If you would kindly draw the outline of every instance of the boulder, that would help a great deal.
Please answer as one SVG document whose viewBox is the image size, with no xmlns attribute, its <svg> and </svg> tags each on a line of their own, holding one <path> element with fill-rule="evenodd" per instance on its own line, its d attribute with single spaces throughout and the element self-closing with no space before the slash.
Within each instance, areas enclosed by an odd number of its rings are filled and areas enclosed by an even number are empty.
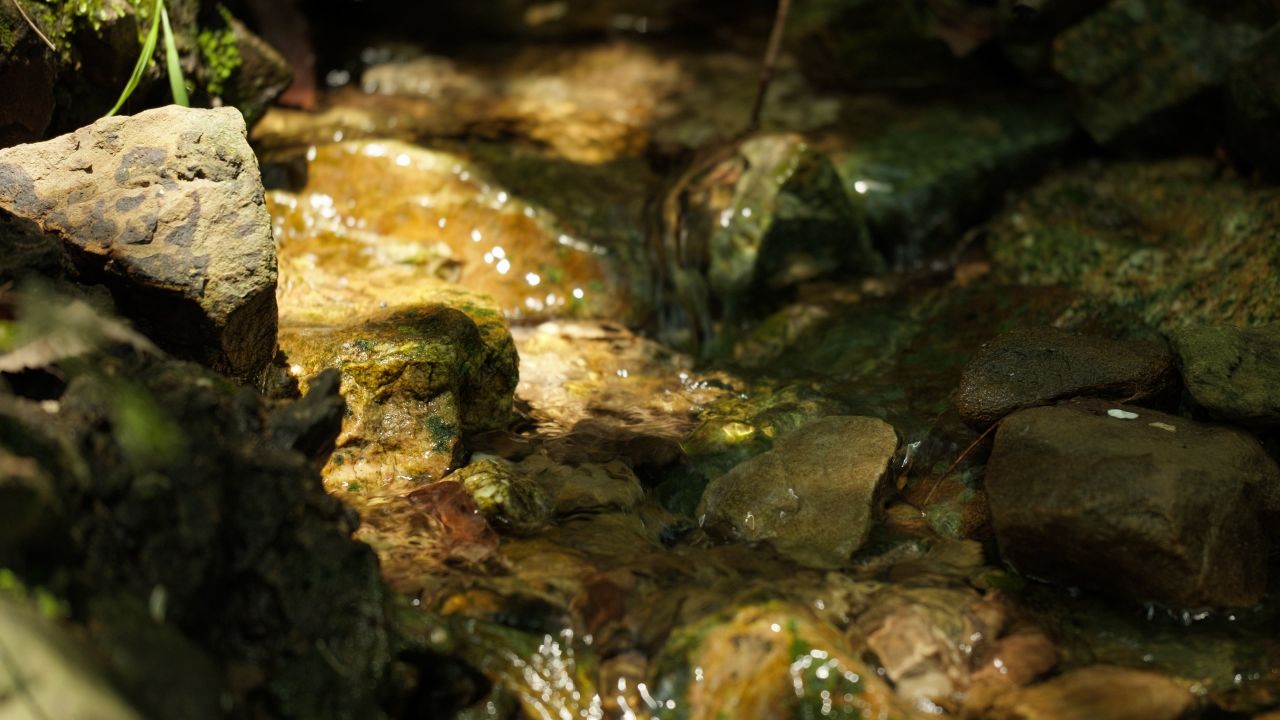
<svg viewBox="0 0 1280 720">
<path fill-rule="evenodd" d="M 1272 181 L 1280 180 L 1280 150 L 1272 140 L 1275 128 L 1280 124 L 1280 28 L 1275 28 L 1252 51 L 1233 68 L 1228 81 L 1227 106 L 1228 146 L 1236 160 L 1259 170 Z"/>
<path fill-rule="evenodd" d="M 273 357 L 276 340 L 276 257 L 256 157 L 247 142 L 244 121 L 235 109 L 201 110 L 166 107 L 127 117 L 108 118 L 50 141 L 0 150 L 0 228 L 9 233 L 20 227 L 29 241 L 36 228 L 61 245 L 78 280 L 107 285 L 120 311 L 162 348 L 247 381 L 257 377 Z"/>
<path fill-rule="evenodd" d="M 192 646 L 221 670 L 215 685 L 225 681 L 246 713 L 295 718 L 378 717 L 377 700 L 390 663 L 383 590 L 372 550 L 350 539 L 355 526 L 351 512 L 323 490 L 314 455 L 333 442 L 336 383 L 321 384 L 297 409 L 266 402 L 257 394 L 195 364 L 132 352 L 115 341 L 53 364 L 66 383 L 53 398 L 0 395 L 0 458 L 25 474 L 0 484 L 0 497 L 33 506 L 40 516 L 0 537 L 0 565 L 59 579 L 68 595 L 84 599 L 94 634 L 122 675 L 144 688 L 148 706 L 184 707 L 185 685 L 166 693 L 166 682 L 138 680 L 136 669 L 165 656 L 176 673 L 176 645 Z M 138 615 L 165 621 L 155 635 L 132 624 Z M 97 612 L 115 604 L 114 597 L 141 612 Z M 18 322 L 30 336 L 34 322 L 23 313 Z M 213 711 L 221 717 L 221 694 L 215 691 Z M 187 711 L 154 716 L 207 717 Z"/>
<path fill-rule="evenodd" d="M 1179 720 L 1196 704 L 1193 683 L 1153 672 L 1103 665 L 1097 665 L 1072 671 L 1041 684 L 1018 690 L 998 699 L 989 716 L 997 720 Z"/>
<path fill-rule="evenodd" d="M 828 150 L 846 186 L 863 204 L 875 248 L 898 267 L 909 267 L 953 245 L 955 239 L 997 209 L 1007 191 L 1034 179 L 1054 159 L 1069 149 L 1078 132 L 1066 107 L 1060 102 L 1044 98 L 993 95 L 984 99 L 916 106 L 903 103 L 878 103 L 849 109 L 861 119 L 842 128 L 820 146 Z"/>
<path fill-rule="evenodd" d="M 1280 424 L 1280 324 L 1246 329 L 1229 326 L 1200 325 L 1187 327 L 1175 333 L 1172 339 L 1186 387 L 1195 401 L 1215 418 L 1252 427 L 1273 428 Z"/>
<path fill-rule="evenodd" d="M 726 539 L 768 542 L 781 554 L 801 564 L 821 568 L 840 568 L 866 541 L 887 486 L 888 467 L 899 445 L 895 428 L 875 417 L 832 416 L 813 421 L 798 431 L 781 439 L 772 449 L 737 466 L 709 483 L 697 512 L 700 521 L 710 533 Z"/>
<path fill-rule="evenodd" d="M 1222 86 L 1234 62 L 1244 57 L 1280 17 L 1259 3 L 1252 10 L 1241 12 L 1193 0 L 1117 0 L 1060 35 L 1054 43 L 1054 66 L 1073 90 L 1077 117 L 1096 141 L 1107 142 L 1125 133 L 1149 126 L 1151 121 L 1178 108 L 1208 89 Z"/>
<path fill-rule="evenodd" d="M 985 479 L 994 531 L 1003 557 L 1024 574 L 1067 585 L 1095 587 L 1137 602 L 1153 601 L 1180 608 L 1248 606 L 1260 600 L 1266 588 L 1269 546 L 1267 532 L 1280 514 L 1280 470 L 1253 437 L 1233 429 L 1206 425 L 1147 409 L 1095 400 L 1082 400 L 1058 406 L 1022 410 L 1006 417 L 997 432 Z"/>
<path fill-rule="evenodd" d="M 1113 398 L 1119 401 L 1141 403 L 1166 396 L 1176 383 L 1172 359 L 1166 349 L 1149 344 L 1124 342 L 1074 333 L 1051 327 L 1039 327 L 1009 332 L 984 345 L 966 367 L 962 375 L 956 402 L 960 415 L 974 426 L 985 427 L 1016 410 L 1075 397 Z"/>
</svg>

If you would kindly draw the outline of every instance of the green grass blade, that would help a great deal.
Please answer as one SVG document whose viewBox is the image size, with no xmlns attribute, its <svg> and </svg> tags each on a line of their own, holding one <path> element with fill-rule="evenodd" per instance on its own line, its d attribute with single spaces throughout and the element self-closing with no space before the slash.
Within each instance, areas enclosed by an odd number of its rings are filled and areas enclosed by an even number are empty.
<svg viewBox="0 0 1280 720">
<path fill-rule="evenodd" d="M 156 7 L 152 25 L 145 40 L 137 63 L 129 80 L 116 104 L 105 116 L 109 117 L 115 115 L 122 107 L 136 88 L 152 58 L 156 45 L 160 21 L 160 12 L 162 8 L 162 0 L 156 0 Z"/>
<path fill-rule="evenodd" d="M 184 81 L 174 38 L 166 8 L 160 3 L 160 16 L 163 24 L 166 64 L 173 99 L 176 104 L 188 108 L 190 104 Z"/>
</svg>

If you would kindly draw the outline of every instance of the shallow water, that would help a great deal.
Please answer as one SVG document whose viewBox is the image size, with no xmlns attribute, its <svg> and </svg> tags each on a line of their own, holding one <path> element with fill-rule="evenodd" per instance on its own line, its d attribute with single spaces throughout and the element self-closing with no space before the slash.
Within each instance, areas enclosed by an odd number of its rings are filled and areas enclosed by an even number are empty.
<svg viewBox="0 0 1280 720">
<path fill-rule="evenodd" d="M 616 42 L 592 48 L 537 46 L 502 61 L 421 57 L 371 68 L 360 86 L 335 90 L 318 116 L 277 111 L 257 130 L 270 177 L 289 177 L 268 195 L 280 247 L 282 331 L 286 334 L 394 305 L 424 286 L 454 283 L 488 296 L 509 325 L 521 362 L 514 424 L 462 434 L 462 451 L 433 476 L 369 462 L 359 482 L 331 460 L 326 487 L 358 510 L 387 580 L 403 597 L 403 631 L 422 649 L 465 663 L 489 681 L 459 717 L 868 717 L 979 716 L 1051 670 L 1106 665 L 1151 669 L 1174 677 L 1199 707 L 1247 712 L 1280 700 L 1274 607 L 1204 617 L 1125 607 L 1017 577 L 1002 566 L 986 525 L 980 485 L 983 448 L 946 472 L 978 435 L 959 422 L 951 400 L 962 366 L 984 342 L 1013 327 L 1055 324 L 1087 329 L 1124 327 L 1123 313 L 1094 311 L 1071 289 L 998 285 L 957 233 L 937 255 L 921 242 L 903 258 L 931 258 L 876 277 L 847 277 L 790 287 L 748 319 L 719 326 L 721 352 L 709 362 L 658 342 L 662 273 L 651 244 L 682 155 L 731 135 L 749 98 L 752 59 Z M 802 568 L 763 544 L 716 543 L 701 529 L 697 500 L 706 483 L 822 415 L 866 415 L 889 420 L 903 443 L 892 463 L 892 492 L 866 546 L 840 569 Z M 557 499 L 540 530 L 499 534 L 449 472 L 465 464 L 491 457 Z M 784 72 L 766 127 L 850 137 L 867 132 L 867 118 L 847 116 L 880 100 L 821 96 Z"/>
</svg>

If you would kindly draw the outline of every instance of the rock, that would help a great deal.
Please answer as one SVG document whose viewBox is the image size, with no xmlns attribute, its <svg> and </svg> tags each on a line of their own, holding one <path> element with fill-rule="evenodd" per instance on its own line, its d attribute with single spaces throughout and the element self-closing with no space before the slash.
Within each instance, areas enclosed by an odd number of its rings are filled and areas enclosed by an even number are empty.
<svg viewBox="0 0 1280 720">
<path fill-rule="evenodd" d="M 476 457 L 471 463 L 449 475 L 448 479 L 459 481 L 473 497 L 479 509 L 497 529 L 520 535 L 530 535 L 542 530 L 550 520 L 553 509 L 554 497 L 540 485 L 512 466 L 509 462 L 496 457 Z"/>
<path fill-rule="evenodd" d="M 817 420 L 778 442 L 773 449 L 743 463 L 708 484 L 697 514 L 707 529 L 721 537 L 751 542 L 766 541 L 787 557 L 801 564 L 822 568 L 842 567 L 867 538 L 884 489 L 890 462 L 899 444 L 893 427 L 876 418 L 835 416 Z"/>
<path fill-rule="evenodd" d="M 1069 148 L 1077 130 L 1065 108 L 1052 100 L 996 96 L 984 101 L 934 104 L 921 107 L 863 101 L 864 105 L 850 109 L 860 120 L 840 127 L 818 146 L 828 150 L 846 186 L 862 201 L 875 248 L 898 267 L 910 267 L 954 244 L 954 240 L 998 208 L 1006 191 L 1034 179 L 1051 161 Z"/>
<path fill-rule="evenodd" d="M 1094 297 L 1082 310 L 1108 305 L 1128 308 L 1148 324 L 1167 333 L 1190 323 L 1226 323 L 1244 327 L 1280 321 L 1280 245 L 1272 241 L 1280 227 L 1275 208 L 1280 201 L 1280 189 L 1250 185 L 1220 173 L 1213 163 L 1199 158 L 1143 163 L 1090 164 L 1050 176 L 1010 205 L 989 227 L 988 242 L 994 281 L 1011 284 L 1064 286 Z"/>
<path fill-rule="evenodd" d="M 957 2 L 914 7 L 863 0 L 824 0 L 795 5 L 787 29 L 787 49 L 797 54 L 806 73 L 819 82 L 861 89 L 918 90 L 958 85 L 968 87 L 990 84 L 988 74 L 976 60 L 967 58 L 993 34 L 995 18 L 990 8 L 978 3 Z"/>
<path fill-rule="evenodd" d="M 913 588 L 897 593 L 886 591 L 883 598 L 877 598 L 876 606 L 857 622 L 859 634 L 865 635 L 867 649 L 874 654 L 898 695 L 918 707 L 931 705 L 950 706 L 964 699 L 970 680 L 972 656 L 994 643 L 1006 618 L 994 608 L 982 606 L 980 599 L 968 589 Z"/>
<path fill-rule="evenodd" d="M 276 271 L 275 248 L 255 155 L 246 142 L 244 122 L 236 110 L 193 110 L 167 106 L 131 117 L 108 118 L 51 141 L 0 150 L 0 218 L 37 225 L 62 244 L 80 281 L 106 284 L 121 312 L 166 350 L 245 380 L 255 379 L 271 359 L 276 343 Z"/>
<path fill-rule="evenodd" d="M 844 413 L 843 405 L 821 395 L 813 388 L 801 383 L 782 385 L 766 382 L 757 382 L 709 397 L 697 415 L 697 422 L 680 443 L 682 462 L 657 487 L 658 496 L 668 509 L 692 518 L 708 481 L 723 474 L 743 462 L 768 450 L 780 439 L 819 418 Z"/>
<path fill-rule="evenodd" d="M 448 471 L 463 464 L 464 451 L 460 443 L 463 432 L 505 428 L 512 416 L 512 394 L 518 378 L 518 359 L 505 325 L 494 311 L 485 298 L 445 288 L 432 293 L 429 288 L 390 288 L 405 304 L 344 319 L 332 318 L 341 325 L 303 324 L 288 314 L 280 338 L 293 372 L 306 385 L 329 367 L 341 372 L 341 389 L 350 409 L 325 474 L 329 487 L 350 489 L 352 483 L 386 492 L 389 488 L 443 477 Z M 324 306 L 304 309 L 319 314 Z M 341 313 L 342 305 L 328 307 Z"/>
<path fill-rule="evenodd" d="M 999 639 L 989 651 L 983 654 L 981 665 L 973 672 L 965 701 L 965 709 L 981 717 L 997 699 L 1015 689 L 1029 684 L 1036 679 L 1054 669 L 1058 663 L 1058 652 L 1049 638 L 1041 629 L 1024 626 Z"/>
<path fill-rule="evenodd" d="M 10 399 L 17 410 L 0 412 L 0 445 L 6 454 L 34 462 L 53 481 L 57 524 L 44 532 L 36 551 L 16 555 L 23 564 L 47 563 L 41 571 L 62 577 L 70 595 L 81 598 L 129 596 L 214 658 L 246 713 L 295 718 L 378 717 L 377 703 L 391 663 L 383 594 L 376 560 L 369 548 L 351 540 L 354 523 L 350 511 L 324 492 L 313 460 L 269 436 L 270 407 L 255 393 L 197 365 L 141 354 L 95 352 L 78 362 L 59 365 L 67 386 L 52 400 Z"/>
<path fill-rule="evenodd" d="M 987 468 L 986 483 L 995 533 L 1003 557 L 1024 574 L 1067 585 L 1095 587 L 1137 602 L 1153 601 L 1180 608 L 1249 606 L 1261 598 L 1267 585 L 1268 529 L 1280 511 L 1280 471 L 1254 438 L 1233 429 L 1210 426 L 1138 407 L 1090 400 L 1016 412 L 1002 421 Z"/>
<path fill-rule="evenodd" d="M 540 455 L 527 457 L 521 464 L 521 469 L 534 475 L 536 479 L 555 499 L 555 511 L 558 516 L 570 516 L 578 513 L 631 512 L 645 499 L 645 492 L 634 472 L 622 461 L 613 461 L 605 464 L 585 463 L 572 466 L 555 463 Z"/>
<path fill-rule="evenodd" d="M 1228 145 L 1235 160 L 1257 169 L 1273 181 L 1280 179 L 1280 151 L 1269 139 L 1280 120 L 1280 68 L 1280 29 L 1273 29 L 1252 51 L 1233 68 L 1228 81 Z"/>
<path fill-rule="evenodd" d="M 0 667 L 0 718 L 7 720 L 35 720 L 54 717 L 67 720 L 140 720 L 144 717 L 127 703 L 113 687 L 101 662 L 65 628 L 4 592 L 0 592 L 0 637 L 4 637 L 4 654 L 9 660 Z"/>
<path fill-rule="evenodd" d="M 248 126 L 253 127 L 263 117 L 269 106 L 292 82 L 292 72 L 289 65 L 276 49 L 252 32 L 239 20 L 229 15 L 225 9 L 219 9 L 226 24 L 225 28 L 203 28 L 198 36 L 206 71 L 211 78 L 205 83 L 207 93 L 240 110 Z"/>
<path fill-rule="evenodd" d="M 347 405 L 340 393 L 341 374 L 334 368 L 322 372 L 310 381 L 307 394 L 299 400 L 274 411 L 268 419 L 268 428 L 273 441 L 279 446 L 293 449 L 318 462 L 323 466 L 333 449 L 336 438 L 340 434 Z"/>
<path fill-rule="evenodd" d="M 956 404 L 960 414 L 969 423 L 983 428 L 1016 410 L 1075 397 L 1096 397 L 1141 404 L 1168 396 L 1176 383 L 1172 359 L 1166 349 L 1147 344 L 1123 342 L 1073 333 L 1050 327 L 1040 327 L 1009 332 L 984 345 L 962 373 Z"/>
<path fill-rule="evenodd" d="M 664 268 L 676 300 L 687 315 L 687 324 L 705 336 L 711 335 L 713 322 L 721 319 L 728 328 L 768 305 L 778 291 L 835 271 L 868 275 L 882 268 L 883 261 L 871 248 L 861 213 L 851 200 L 829 159 L 795 135 L 762 135 L 697 162 L 664 201 Z M 721 316 L 713 316 L 713 307 L 719 307 Z"/>
<path fill-rule="evenodd" d="M 653 695 L 661 704 L 670 701 L 687 710 L 689 720 L 712 720 L 718 717 L 766 718 L 785 717 L 891 717 L 909 720 L 924 717 L 896 697 L 888 684 L 860 659 L 840 633 L 816 621 L 802 609 L 778 603 L 744 607 L 725 618 L 710 617 L 674 632 L 654 663 Z"/>
<path fill-rule="evenodd" d="M 1217 419 L 1253 427 L 1271 428 L 1280 423 L 1280 326 L 1274 325 L 1244 329 L 1228 326 L 1187 326 L 1175 333 L 1172 338 L 1180 369 L 1188 391 L 1197 403 Z"/>
<path fill-rule="evenodd" d="M 1000 3 L 997 12 L 997 40 L 1004 56 L 1022 73 L 1038 86 L 1054 86 L 1057 79 L 1053 72 L 1052 63 L 1054 38 L 1107 4 L 1108 0 L 1010 0 Z"/>
<path fill-rule="evenodd" d="M 1060 35 L 1054 43 L 1054 67 L 1072 87 L 1078 117 L 1095 141 L 1106 142 L 1145 126 L 1162 113 L 1178 108 L 1204 91 L 1222 85 L 1233 63 L 1248 53 L 1280 16 L 1260 3 L 1251 11 L 1236 12 L 1191 0 L 1148 1 L 1144 0 L 1117 0 Z"/>
<path fill-rule="evenodd" d="M 1193 707 L 1195 700 L 1190 682 L 1151 672 L 1099 665 L 1072 671 L 1044 683 L 1017 691 L 996 701 L 991 717 L 1001 720 L 1177 720 Z"/>
</svg>

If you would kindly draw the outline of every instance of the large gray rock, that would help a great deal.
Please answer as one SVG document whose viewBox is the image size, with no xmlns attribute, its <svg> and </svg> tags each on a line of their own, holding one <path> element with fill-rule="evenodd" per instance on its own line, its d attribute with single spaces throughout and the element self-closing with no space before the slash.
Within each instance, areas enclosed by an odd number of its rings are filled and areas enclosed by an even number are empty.
<svg viewBox="0 0 1280 720">
<path fill-rule="evenodd" d="M 1186 386 L 1195 401 L 1216 418 L 1245 425 L 1268 428 L 1280 425 L 1280 326 L 1274 325 L 1248 329 L 1225 326 L 1198 325 L 1188 327 L 1174 334 L 1173 340 Z"/>
<path fill-rule="evenodd" d="M 166 107 L 127 117 L 108 118 L 53 140 L 0 150 L 0 230 L 29 242 L 38 229 L 61 244 L 80 280 L 107 285 L 122 313 L 166 350 L 244 379 L 254 378 L 270 362 L 276 344 L 276 253 L 256 158 L 247 142 L 244 120 L 235 109 L 201 110 Z"/>
<path fill-rule="evenodd" d="M 895 429 L 881 419 L 867 417 L 835 416 L 818 419 L 778 442 L 773 449 L 744 462 L 708 484 L 697 514 L 709 532 L 724 538 L 767 542 L 782 554 L 804 565 L 822 568 L 840 567 L 865 543 L 880 504 L 890 462 L 899 445 Z"/>
<path fill-rule="evenodd" d="M 1003 557 L 1025 574 L 1068 585 L 1096 587 L 1136 601 L 1155 601 L 1178 607 L 1223 607 L 1252 605 L 1262 597 L 1266 586 L 1269 543 L 1264 530 L 1280 516 L 1280 470 L 1251 436 L 1233 429 L 1211 426 L 1142 408 L 1087 399 L 1059 406 L 1027 409 L 1006 417 L 997 434 L 985 477 L 993 526 Z"/>
<path fill-rule="evenodd" d="M 1166 349 L 1143 343 L 1128 343 L 1078 334 L 1051 327 L 1041 327 L 1009 332 L 984 345 L 963 372 L 956 402 L 961 416 L 969 423 L 985 427 L 1015 410 L 1079 396 L 1103 397 L 1132 402 L 1150 400 L 1168 392 L 1176 381 L 1171 357 Z"/>
</svg>

